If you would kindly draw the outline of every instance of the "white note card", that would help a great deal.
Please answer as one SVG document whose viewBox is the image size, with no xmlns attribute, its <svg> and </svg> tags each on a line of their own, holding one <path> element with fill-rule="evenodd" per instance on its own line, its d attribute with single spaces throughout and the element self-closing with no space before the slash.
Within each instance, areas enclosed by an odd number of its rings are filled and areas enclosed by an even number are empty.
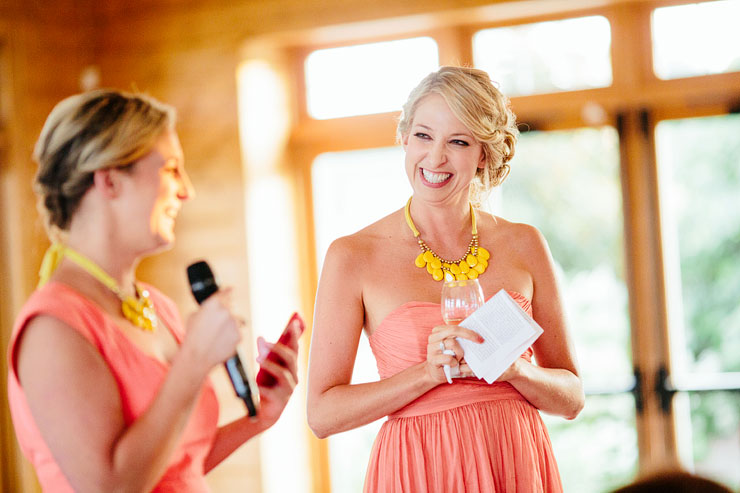
<svg viewBox="0 0 740 493">
<path fill-rule="evenodd" d="M 482 306 L 461 322 L 460 326 L 473 330 L 482 336 L 485 341 L 480 344 L 461 338 L 457 339 L 464 351 L 464 359 L 477 377 L 484 379 L 488 384 L 492 383 L 518 358 L 527 350 L 544 331 L 503 288 Z"/>
</svg>

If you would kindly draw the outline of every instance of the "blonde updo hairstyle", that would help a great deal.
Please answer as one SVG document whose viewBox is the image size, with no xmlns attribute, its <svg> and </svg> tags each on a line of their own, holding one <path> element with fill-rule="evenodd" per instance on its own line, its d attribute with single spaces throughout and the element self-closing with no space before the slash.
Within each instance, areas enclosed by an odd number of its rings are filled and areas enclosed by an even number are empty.
<svg viewBox="0 0 740 493">
<path fill-rule="evenodd" d="M 509 100 L 494 86 L 486 72 L 472 68 L 444 66 L 423 79 L 417 87 L 413 89 L 403 107 L 397 130 L 397 138 L 400 142 L 410 131 L 417 107 L 426 96 L 433 93 L 441 95 L 453 113 L 465 126 L 482 146 L 486 167 L 478 169 L 470 190 L 470 199 L 475 205 L 479 205 L 483 197 L 494 187 L 503 183 L 510 170 L 509 162 L 514 156 L 516 140 L 519 134 L 515 116 L 511 110 Z"/>
<path fill-rule="evenodd" d="M 56 105 L 48 117 L 35 147 L 33 156 L 38 165 L 34 186 L 39 199 L 39 208 L 45 219 L 47 230 L 52 238 L 61 235 L 69 228 L 71 220 L 84 195 L 92 185 L 94 172 L 98 170 L 112 168 L 130 169 L 135 162 L 149 153 L 158 137 L 165 131 L 174 127 L 175 113 L 173 108 L 145 95 L 112 90 L 96 90 L 66 98 Z"/>
</svg>

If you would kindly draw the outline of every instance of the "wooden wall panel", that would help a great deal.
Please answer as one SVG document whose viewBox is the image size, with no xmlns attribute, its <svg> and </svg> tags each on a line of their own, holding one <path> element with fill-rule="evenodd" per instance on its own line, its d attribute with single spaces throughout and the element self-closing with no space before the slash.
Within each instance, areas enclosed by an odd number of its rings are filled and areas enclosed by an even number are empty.
<svg viewBox="0 0 740 493">
<path fill-rule="evenodd" d="M 66 0 L 52 3 L 34 1 L 4 0 L 0 3 L 1 95 L 0 125 L 3 133 L 0 168 L 0 249 L 2 256 L 0 263 L 1 302 L 0 315 L 0 341 L 2 345 L 2 382 L 0 386 L 0 437 L 2 443 L 0 465 L 0 487 L 3 491 L 24 492 L 39 491 L 32 468 L 21 455 L 13 432 L 7 405 L 5 351 L 14 316 L 35 286 L 39 262 L 47 243 L 42 223 L 37 214 L 31 184 L 36 167 L 30 159 L 33 145 L 49 111 L 63 97 L 78 91 L 79 73 L 92 58 L 89 47 L 94 36 L 88 13 L 91 2 Z"/>
</svg>

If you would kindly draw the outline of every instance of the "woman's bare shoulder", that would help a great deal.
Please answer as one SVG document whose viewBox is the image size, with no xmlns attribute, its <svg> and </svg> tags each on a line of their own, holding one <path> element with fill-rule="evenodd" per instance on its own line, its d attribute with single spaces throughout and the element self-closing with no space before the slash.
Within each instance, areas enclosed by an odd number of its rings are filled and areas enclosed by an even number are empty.
<svg viewBox="0 0 740 493">
<path fill-rule="evenodd" d="M 486 247 L 490 246 L 500 252 L 505 252 L 511 259 L 517 259 L 525 264 L 538 263 L 548 260 L 549 254 L 549 248 L 545 238 L 538 228 L 530 224 L 511 221 L 501 217 L 483 213 L 481 217 L 481 225 L 479 229 L 481 237 L 481 244 Z"/>
<path fill-rule="evenodd" d="M 514 241 L 523 246 L 527 244 L 540 244 L 545 241 L 543 236 L 539 229 L 532 225 L 525 223 L 511 221 L 499 216 L 483 212 L 478 212 L 479 229 L 483 234 L 490 233 L 497 237 L 503 237 L 510 241 Z"/>
</svg>

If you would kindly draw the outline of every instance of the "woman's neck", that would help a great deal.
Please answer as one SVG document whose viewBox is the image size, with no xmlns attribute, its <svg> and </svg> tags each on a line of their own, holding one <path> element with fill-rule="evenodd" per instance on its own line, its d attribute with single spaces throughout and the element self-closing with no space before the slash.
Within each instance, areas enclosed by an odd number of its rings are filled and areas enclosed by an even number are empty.
<svg viewBox="0 0 740 493">
<path fill-rule="evenodd" d="M 453 258 L 460 255 L 461 251 L 467 247 L 472 236 L 472 221 L 470 204 L 467 199 L 453 202 L 437 203 L 429 203 L 416 199 L 412 199 L 409 211 L 413 222 L 421 237 L 432 250 L 443 258 Z"/>
<path fill-rule="evenodd" d="M 471 233 L 471 219 L 470 204 L 467 198 L 458 200 L 439 203 L 431 203 L 413 198 L 410 205 L 410 214 L 417 229 L 425 239 L 442 236 L 447 237 L 469 237 Z"/>
<path fill-rule="evenodd" d="M 123 295 L 135 295 L 135 270 L 139 260 L 135 254 L 124 252 L 120 245 L 110 236 L 101 234 L 83 235 L 71 231 L 64 244 L 74 250 L 94 263 L 116 282 Z M 84 268 L 78 265 L 78 269 L 86 272 L 90 277 L 95 278 Z"/>
</svg>

